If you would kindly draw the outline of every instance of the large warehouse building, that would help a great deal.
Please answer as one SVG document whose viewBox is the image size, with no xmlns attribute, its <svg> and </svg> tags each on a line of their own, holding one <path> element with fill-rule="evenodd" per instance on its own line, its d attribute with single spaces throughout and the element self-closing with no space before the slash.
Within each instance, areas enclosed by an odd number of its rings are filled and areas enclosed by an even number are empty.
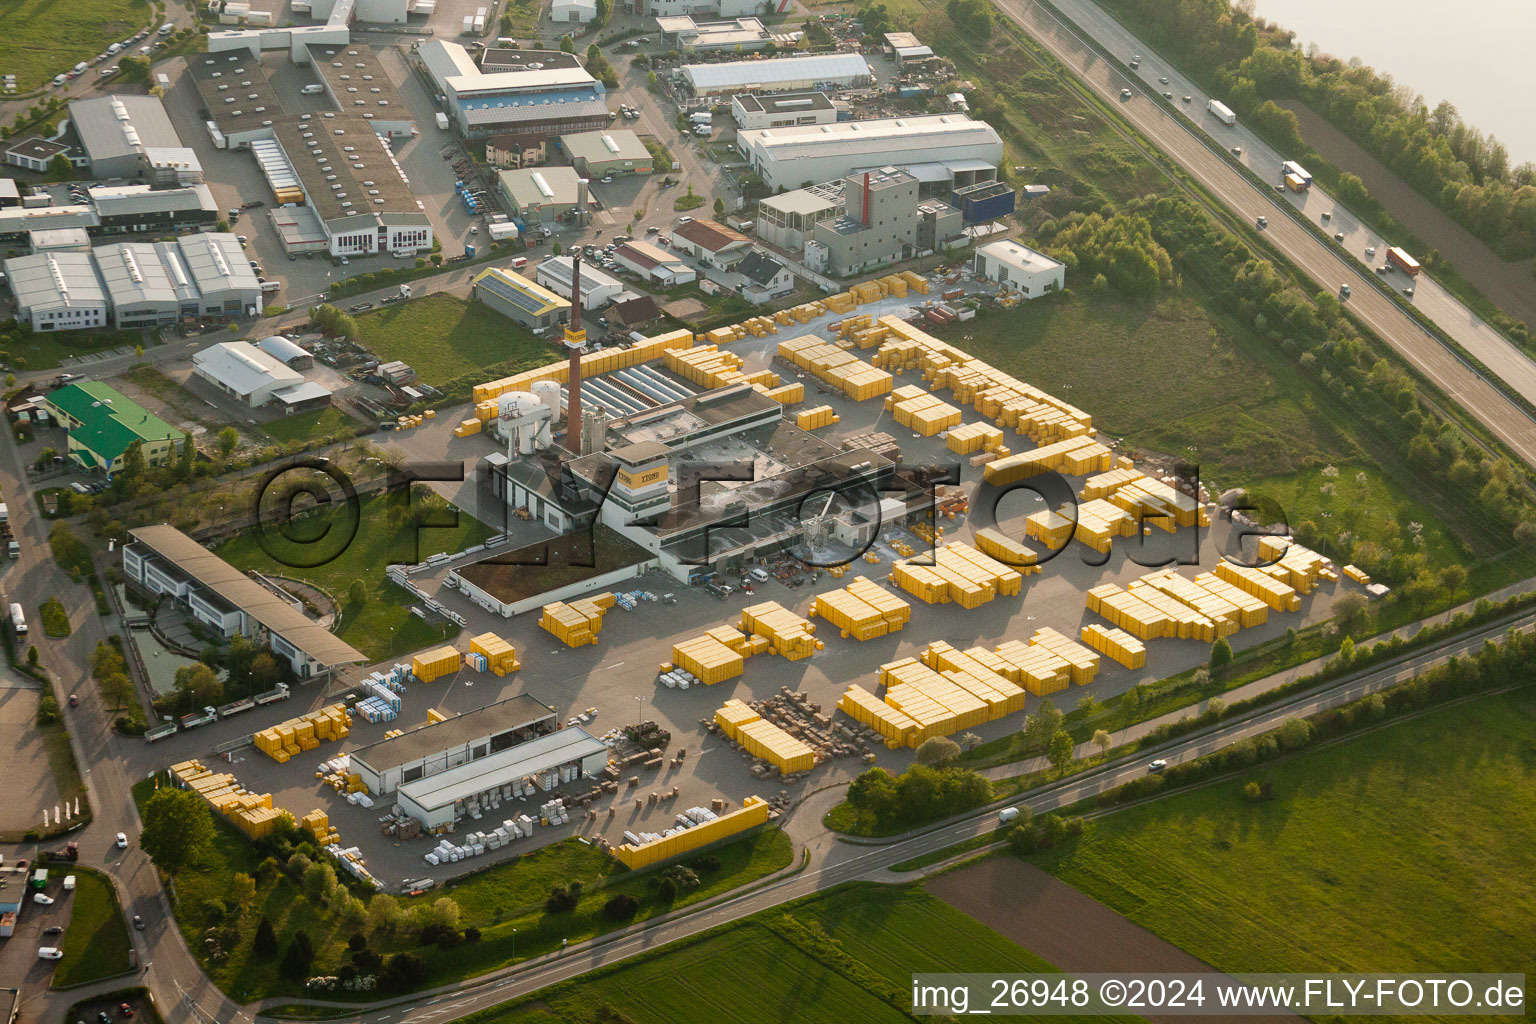
<svg viewBox="0 0 1536 1024">
<path fill-rule="evenodd" d="M 476 817 L 507 799 L 548 792 L 564 784 L 599 775 L 608 763 L 607 745 L 578 727 L 568 727 L 474 761 L 401 786 L 397 794 L 399 806 L 428 829 L 444 828 L 465 817 Z"/>
<path fill-rule="evenodd" d="M 51 416 L 67 430 L 67 456 L 81 469 L 90 473 L 111 473 L 123 469 L 127 450 L 138 443 L 147 464 L 154 466 L 168 463 L 179 446 L 187 441 L 185 434 L 102 381 L 73 382 L 46 395 L 44 405 Z"/>
<path fill-rule="evenodd" d="M 93 238 L 130 233 L 175 233 L 194 230 L 211 230 L 222 216 L 208 186 L 198 184 L 184 187 L 152 189 L 150 185 L 119 185 L 88 188 L 83 202 L 60 202 L 56 195 L 49 205 L 0 208 L 0 243 L 11 245 L 25 242 L 29 232 L 74 227 L 82 228 Z"/>
<path fill-rule="evenodd" d="M 186 607 L 194 618 L 228 638 L 238 634 L 257 639 L 289 664 L 300 678 L 317 677 L 342 667 L 366 662 L 366 656 L 294 607 L 291 597 L 281 596 L 212 553 L 180 530 L 166 524 L 130 529 L 130 542 L 122 548 L 124 577 L 153 595 L 166 594 Z"/>
<path fill-rule="evenodd" d="M 173 242 L 124 242 L 96 246 L 94 253 L 96 264 L 107 291 L 115 325 L 122 329 L 173 325 L 181 319 L 195 319 L 201 311 L 201 295 L 183 263 L 178 245 Z"/>
<path fill-rule="evenodd" d="M 612 174 L 651 174 L 653 160 L 650 151 L 633 131 L 620 129 L 561 136 L 560 143 L 576 172 L 586 178 L 599 178 Z"/>
<path fill-rule="evenodd" d="M 585 311 L 597 311 L 615 299 L 625 290 L 623 283 L 589 263 L 584 263 L 580 274 L 581 296 L 581 308 Z M 572 290 L 573 262 L 572 257 L 558 256 L 544 260 L 535 267 L 535 278 L 537 282 L 565 299 L 570 299 Z"/>
<path fill-rule="evenodd" d="M 476 300 L 532 330 L 543 331 L 570 320 L 571 302 L 548 289 L 515 273 L 497 268 L 489 268 L 480 272 L 473 280 L 473 295 Z"/>
<path fill-rule="evenodd" d="M 329 405 L 330 391 L 317 382 L 307 380 L 303 374 L 249 342 L 237 341 L 217 344 L 198 351 L 193 355 L 194 373 L 249 408 L 255 409 L 276 403 L 288 414 L 307 411 Z"/>
<path fill-rule="evenodd" d="M 34 333 L 107 327 L 110 313 L 108 296 L 90 253 L 68 252 L 51 252 L 7 259 L 3 265 L 8 285 L 15 299 L 17 320 L 29 324 Z"/>
<path fill-rule="evenodd" d="M 71 125 L 88 160 L 91 174 L 99 178 L 131 178 L 168 176 L 170 184 L 194 184 L 202 182 L 202 169 L 192 151 L 183 145 L 160 100 L 151 96 L 114 94 L 101 97 L 71 101 L 68 106 Z"/>
<path fill-rule="evenodd" d="M 604 85 L 588 73 L 574 56 L 556 51 L 519 51 L 529 64 L 489 73 L 476 65 L 460 44 L 433 39 L 421 45 L 417 52 L 422 66 L 446 101 L 449 114 L 465 137 L 479 138 L 500 134 L 560 135 L 600 129 L 609 124 Z"/>
<path fill-rule="evenodd" d="M 590 208 L 588 182 L 573 168 L 563 165 L 498 171 L 497 188 L 512 215 L 532 224 L 566 221 L 586 222 Z"/>
<path fill-rule="evenodd" d="M 947 196 L 950 189 L 993 179 L 1003 156 L 1003 142 L 992 126 L 959 113 L 952 113 L 743 131 L 738 134 L 738 148 L 767 187 L 774 190 L 792 189 L 810 182 L 823 182 L 859 171 L 891 166 L 904 168 L 925 184 L 939 185 Z"/>
<path fill-rule="evenodd" d="M 463 765 L 467 765 L 557 731 L 559 725 L 555 711 L 527 694 L 521 694 L 441 721 L 424 725 L 352 752 L 352 768 L 361 777 L 370 794 L 376 797 L 389 796 L 401 787 Z"/>
<path fill-rule="evenodd" d="M 311 61 L 320 78 L 326 95 L 340 112 L 369 120 L 376 133 L 391 138 L 409 138 L 413 132 L 414 122 L 404 100 L 383 68 L 375 51 L 365 44 L 351 43 L 346 46 L 312 45 L 307 48 Z"/>
<path fill-rule="evenodd" d="M 793 91 L 819 91 L 861 88 L 873 84 L 873 74 L 867 61 L 858 54 L 834 53 L 760 60 L 683 66 L 678 73 L 682 81 L 694 95 L 702 98 L 747 93 L 769 93 Z"/>
</svg>

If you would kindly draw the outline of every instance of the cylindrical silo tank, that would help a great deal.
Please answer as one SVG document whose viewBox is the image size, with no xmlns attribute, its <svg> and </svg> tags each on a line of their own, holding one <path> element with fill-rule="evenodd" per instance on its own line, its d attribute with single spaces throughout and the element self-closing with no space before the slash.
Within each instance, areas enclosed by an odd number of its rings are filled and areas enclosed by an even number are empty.
<svg viewBox="0 0 1536 1024">
<path fill-rule="evenodd" d="M 559 419 L 562 414 L 562 385 L 556 381 L 550 380 L 542 380 L 533 382 L 531 387 L 532 393 L 536 398 L 549 408 L 552 421 Z"/>
</svg>

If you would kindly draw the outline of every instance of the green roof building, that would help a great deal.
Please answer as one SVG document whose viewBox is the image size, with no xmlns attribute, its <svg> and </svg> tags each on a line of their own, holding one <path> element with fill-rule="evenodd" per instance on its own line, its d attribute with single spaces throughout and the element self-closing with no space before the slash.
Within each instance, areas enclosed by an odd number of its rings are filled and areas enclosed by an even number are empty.
<svg viewBox="0 0 1536 1024">
<path fill-rule="evenodd" d="M 184 433 L 106 384 L 99 382 L 70 383 L 45 396 L 45 408 L 68 432 L 68 456 L 87 472 L 112 473 L 123 469 L 125 453 L 134 442 L 140 442 L 148 465 L 160 465 L 171 461 L 178 444 L 187 442 Z"/>
</svg>

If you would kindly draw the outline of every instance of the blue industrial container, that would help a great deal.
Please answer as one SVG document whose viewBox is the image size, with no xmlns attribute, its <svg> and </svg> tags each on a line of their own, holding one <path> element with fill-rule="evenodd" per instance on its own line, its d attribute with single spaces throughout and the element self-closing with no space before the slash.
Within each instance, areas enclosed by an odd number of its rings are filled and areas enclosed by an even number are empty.
<svg viewBox="0 0 1536 1024">
<path fill-rule="evenodd" d="M 1013 213 L 1016 207 L 1016 193 L 1003 182 L 988 182 L 954 190 L 951 197 L 951 204 L 961 211 L 963 222 L 968 224 L 981 223 L 1001 219 Z"/>
</svg>

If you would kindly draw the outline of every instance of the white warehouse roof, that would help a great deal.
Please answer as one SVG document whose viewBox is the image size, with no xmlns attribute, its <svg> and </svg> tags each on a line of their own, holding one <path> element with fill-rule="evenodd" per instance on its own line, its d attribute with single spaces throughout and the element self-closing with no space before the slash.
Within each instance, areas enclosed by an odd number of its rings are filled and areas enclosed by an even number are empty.
<svg viewBox="0 0 1536 1024">
<path fill-rule="evenodd" d="M 976 252 L 1029 273 L 1040 273 L 1064 266 L 1061 263 L 1031 248 L 1011 239 L 998 240 L 979 247 Z"/>
<path fill-rule="evenodd" d="M 984 147 L 988 153 L 995 151 L 994 168 L 1002 158 L 1003 140 L 987 122 L 972 120 L 962 112 L 883 119 L 781 127 L 743 131 L 737 136 L 743 152 L 756 151 L 769 158 L 779 160 L 847 154 L 855 165 L 857 155 L 887 152 L 898 149 L 911 153 L 930 152 L 939 159 L 961 147 Z M 881 162 L 901 164 L 907 161 L 890 158 Z"/>
<path fill-rule="evenodd" d="M 770 86 L 777 83 L 811 80 L 819 82 L 871 77 L 871 68 L 861 55 L 836 53 L 760 60 L 684 66 L 681 70 L 696 92 L 712 92 L 731 87 Z"/>
<path fill-rule="evenodd" d="M 221 343 L 194 353 L 194 362 L 198 369 L 224 385 L 238 395 L 247 396 L 275 382 L 279 387 L 286 387 L 304 382 L 304 376 L 246 341 Z"/>
<path fill-rule="evenodd" d="M 307 357 L 311 354 L 287 338 L 281 335 L 274 335 L 263 339 L 257 343 L 257 347 L 263 352 L 286 364 L 290 363 L 295 359 Z"/>
<path fill-rule="evenodd" d="M 20 309 L 45 311 L 104 307 L 107 302 L 107 294 L 90 252 L 57 251 L 8 259 L 3 264 L 9 285 Z"/>
<path fill-rule="evenodd" d="M 398 790 L 401 800 L 408 800 L 427 811 L 447 806 L 462 798 L 490 790 L 562 765 L 606 752 L 605 744 L 578 727 L 568 727 L 402 786 Z"/>
</svg>

